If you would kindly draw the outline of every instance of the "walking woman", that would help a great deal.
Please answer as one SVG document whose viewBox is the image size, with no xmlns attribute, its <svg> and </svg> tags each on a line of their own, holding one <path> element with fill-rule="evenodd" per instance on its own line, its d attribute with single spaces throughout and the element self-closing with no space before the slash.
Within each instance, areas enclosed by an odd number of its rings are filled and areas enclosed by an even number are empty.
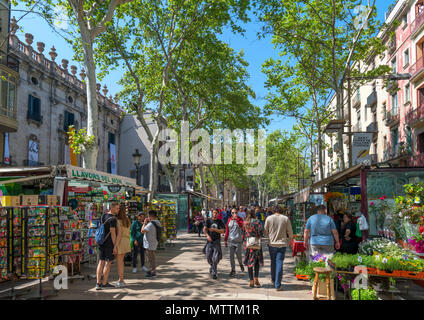
<svg viewBox="0 0 424 320">
<path fill-rule="evenodd" d="M 225 237 L 224 241 L 226 247 L 230 246 L 230 258 L 231 268 L 230 277 L 235 277 L 236 273 L 235 268 L 235 253 L 237 257 L 241 271 L 244 272 L 242 257 L 242 247 L 243 241 L 242 237 L 243 233 L 243 220 L 238 215 L 237 209 L 233 208 L 231 214 L 232 212 L 232 217 L 228 220 L 226 228 Z"/>
<path fill-rule="evenodd" d="M 125 254 L 131 252 L 130 235 L 130 221 L 126 213 L 126 207 L 121 205 L 118 213 L 117 220 L 117 225 L 118 233 L 113 252 L 117 258 L 117 264 L 119 279 L 116 284 L 116 287 L 121 287 L 125 286 L 124 277 L 124 258 Z"/>
<path fill-rule="evenodd" d="M 356 254 L 358 251 L 358 241 L 356 235 L 356 226 L 353 220 L 352 214 L 346 212 L 343 216 L 343 221 L 341 224 L 341 234 L 340 232 L 341 239 L 341 243 L 340 252 L 345 253 L 352 254 Z"/>
<path fill-rule="evenodd" d="M 261 239 L 263 236 L 263 229 L 259 221 L 256 217 L 255 210 L 253 209 L 249 209 L 244 223 L 244 228 L 243 237 L 245 252 L 245 258 L 244 262 L 246 266 L 247 264 L 250 282 L 249 286 L 253 288 L 254 286 L 259 287 L 261 286 L 258 279 L 260 266 L 264 266 L 263 253 L 261 245 Z"/>
</svg>

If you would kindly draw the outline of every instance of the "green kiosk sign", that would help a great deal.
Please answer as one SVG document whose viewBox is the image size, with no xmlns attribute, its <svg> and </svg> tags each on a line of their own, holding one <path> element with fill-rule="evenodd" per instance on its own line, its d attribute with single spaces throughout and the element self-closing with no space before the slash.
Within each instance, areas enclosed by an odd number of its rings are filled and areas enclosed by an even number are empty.
<svg viewBox="0 0 424 320">
<path fill-rule="evenodd" d="M 86 169 L 67 165 L 67 174 L 68 178 L 79 180 L 79 179 L 86 180 L 95 181 L 107 184 L 121 185 L 125 186 L 134 187 L 136 186 L 135 180 L 128 178 L 96 171 L 94 170 Z"/>
</svg>

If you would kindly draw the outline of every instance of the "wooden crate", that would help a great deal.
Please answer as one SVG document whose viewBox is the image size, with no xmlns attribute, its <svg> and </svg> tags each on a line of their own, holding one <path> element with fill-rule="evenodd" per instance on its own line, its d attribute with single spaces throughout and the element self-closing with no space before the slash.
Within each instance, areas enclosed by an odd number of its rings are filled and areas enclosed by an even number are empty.
<svg viewBox="0 0 424 320">
<path fill-rule="evenodd" d="M 8 207 L 20 206 L 20 201 L 21 201 L 19 196 L 2 196 L 1 198 L 0 196 L 1 205 L 5 207 L 7 206 Z"/>
<path fill-rule="evenodd" d="M 38 195 L 23 195 L 25 196 L 21 196 L 21 204 L 24 205 L 29 205 L 34 206 L 32 205 L 37 205 L 39 204 Z"/>
</svg>

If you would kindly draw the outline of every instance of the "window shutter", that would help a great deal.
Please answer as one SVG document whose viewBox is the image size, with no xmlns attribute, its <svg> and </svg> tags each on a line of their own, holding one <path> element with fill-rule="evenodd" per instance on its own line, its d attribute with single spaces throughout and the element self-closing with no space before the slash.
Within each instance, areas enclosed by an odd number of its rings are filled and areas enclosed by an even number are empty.
<svg viewBox="0 0 424 320">
<path fill-rule="evenodd" d="M 33 98 L 33 112 L 35 116 L 36 120 L 41 120 L 40 113 L 40 99 L 38 98 Z"/>
<path fill-rule="evenodd" d="M 69 120 L 68 124 L 70 125 L 74 125 L 74 115 L 73 113 L 69 113 L 69 114 L 68 118 L 69 116 L 68 122 Z"/>
<path fill-rule="evenodd" d="M 31 116 L 33 112 L 33 98 L 30 94 L 28 97 L 28 112 Z"/>
<path fill-rule="evenodd" d="M 69 126 L 69 112 L 65 111 L 64 118 L 64 131 L 66 132 L 70 129 L 68 128 Z"/>
</svg>

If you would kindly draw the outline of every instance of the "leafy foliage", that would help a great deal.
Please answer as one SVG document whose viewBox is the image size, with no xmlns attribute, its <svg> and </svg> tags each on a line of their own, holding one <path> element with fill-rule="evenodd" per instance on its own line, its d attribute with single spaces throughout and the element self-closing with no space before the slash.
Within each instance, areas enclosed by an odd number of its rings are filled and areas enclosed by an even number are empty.
<svg viewBox="0 0 424 320">
<path fill-rule="evenodd" d="M 68 132 L 67 132 L 69 139 L 69 144 L 70 148 L 74 151 L 75 154 L 80 154 L 91 148 L 95 142 L 95 137 L 93 136 L 87 135 L 87 130 L 84 128 L 80 129 L 77 133 L 74 129 L 74 126 L 69 126 L 70 128 Z"/>
</svg>

